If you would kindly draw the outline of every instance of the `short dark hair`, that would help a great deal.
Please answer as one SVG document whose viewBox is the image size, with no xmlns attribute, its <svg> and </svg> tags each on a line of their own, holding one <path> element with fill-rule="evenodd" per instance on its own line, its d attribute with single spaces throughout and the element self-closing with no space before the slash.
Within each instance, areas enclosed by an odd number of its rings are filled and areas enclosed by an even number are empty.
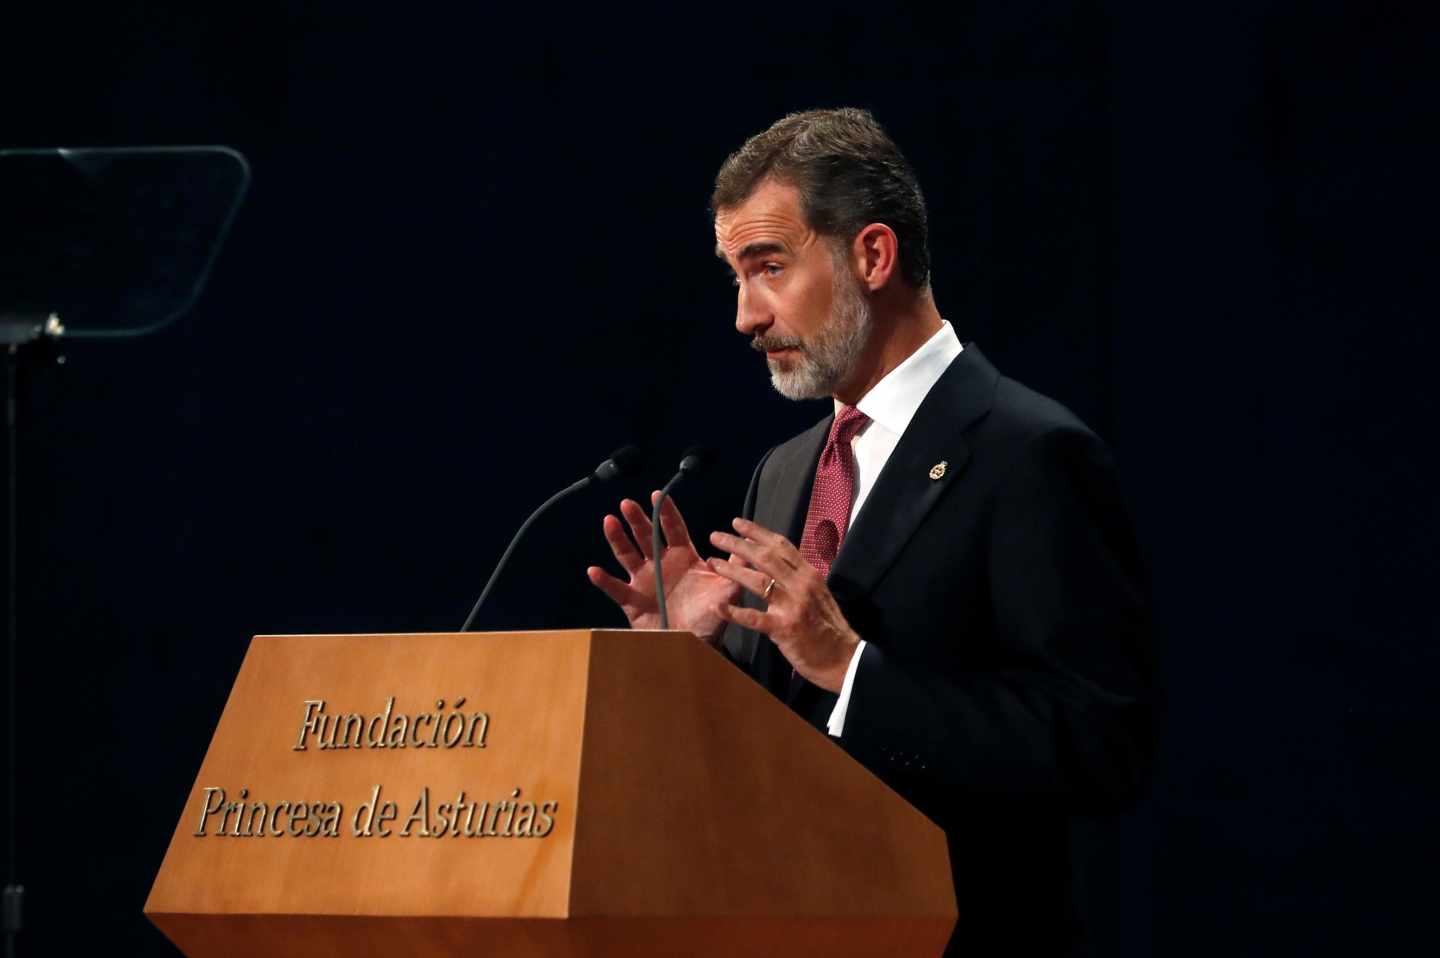
<svg viewBox="0 0 1440 958">
<path fill-rule="evenodd" d="M 742 205 L 764 178 L 770 177 L 797 188 L 806 221 L 816 232 L 848 242 L 867 224 L 879 221 L 889 226 L 898 237 L 900 269 L 905 279 L 918 290 L 927 287 L 930 271 L 926 206 L 915 173 L 895 143 L 868 111 L 855 107 L 790 113 L 762 132 L 751 137 L 720 167 L 711 199 L 712 213 Z"/>
</svg>

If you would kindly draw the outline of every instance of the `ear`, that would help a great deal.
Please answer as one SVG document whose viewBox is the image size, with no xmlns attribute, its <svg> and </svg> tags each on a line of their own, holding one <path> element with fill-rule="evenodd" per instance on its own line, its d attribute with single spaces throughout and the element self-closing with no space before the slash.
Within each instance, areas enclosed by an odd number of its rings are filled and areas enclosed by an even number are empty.
<svg viewBox="0 0 1440 958">
<path fill-rule="evenodd" d="M 898 239 L 894 231 L 884 223 L 872 223 L 862 228 L 853 241 L 851 251 L 852 265 L 861 283 L 871 292 L 876 292 L 886 286 L 899 271 L 898 256 Z"/>
</svg>

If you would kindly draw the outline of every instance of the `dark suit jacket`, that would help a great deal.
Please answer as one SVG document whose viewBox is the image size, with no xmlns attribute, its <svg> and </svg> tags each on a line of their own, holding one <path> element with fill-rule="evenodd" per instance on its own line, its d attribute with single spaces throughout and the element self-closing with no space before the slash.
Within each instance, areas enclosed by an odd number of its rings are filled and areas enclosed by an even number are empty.
<svg viewBox="0 0 1440 958">
<path fill-rule="evenodd" d="M 849 622 L 865 641 L 840 745 L 948 832 L 960 917 L 950 951 L 956 954 L 1062 954 L 1080 950 L 1082 919 L 1075 907 L 1069 831 L 1073 814 L 1111 809 L 1138 792 L 1152 751 L 1148 605 L 1143 570 L 1106 446 L 1066 408 L 999 374 L 974 345 L 968 343 L 923 401 L 848 531 L 827 582 Z M 818 458 L 831 422 L 830 418 L 765 454 L 751 482 L 744 515 L 799 542 Z M 822 731 L 837 697 L 797 678 L 769 638 L 732 626 L 723 638 L 727 654 Z M 932 467 L 944 462 L 944 476 L 932 478 Z"/>
</svg>

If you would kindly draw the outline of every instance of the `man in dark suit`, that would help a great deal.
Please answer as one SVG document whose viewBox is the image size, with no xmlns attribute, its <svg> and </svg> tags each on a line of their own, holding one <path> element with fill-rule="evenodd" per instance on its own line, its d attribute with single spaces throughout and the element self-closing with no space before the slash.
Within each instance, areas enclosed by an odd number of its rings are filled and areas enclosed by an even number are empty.
<svg viewBox="0 0 1440 958">
<path fill-rule="evenodd" d="M 713 644 L 944 828 L 949 839 L 960 917 L 951 953 L 1065 954 L 1084 949 L 1073 881 L 1071 816 L 1115 807 L 1137 793 L 1152 753 L 1148 614 L 1143 572 L 1108 452 L 1102 442 L 1064 407 L 1001 375 L 941 318 L 930 293 L 925 207 L 912 170 L 886 133 L 862 110 L 831 110 L 790 115 L 749 141 L 722 166 L 713 198 L 717 252 L 736 273 L 737 327 L 767 359 L 775 387 L 790 398 L 832 397 L 836 414 L 765 454 L 732 530 L 709 536 L 729 559 L 701 560 L 674 505 L 662 508 L 663 562 L 671 622 Z M 622 606 L 634 627 L 655 627 L 650 524 L 638 502 L 620 504 L 634 542 L 616 516 L 605 517 L 604 532 L 629 582 L 592 567 L 590 579 Z"/>
</svg>

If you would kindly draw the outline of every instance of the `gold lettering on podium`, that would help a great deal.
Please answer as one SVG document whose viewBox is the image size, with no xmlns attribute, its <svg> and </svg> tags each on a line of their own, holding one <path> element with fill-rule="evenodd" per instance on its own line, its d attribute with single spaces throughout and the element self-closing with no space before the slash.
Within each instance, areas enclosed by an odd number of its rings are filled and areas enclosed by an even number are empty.
<svg viewBox="0 0 1440 958">
<path fill-rule="evenodd" d="M 434 710 L 408 714 L 395 712 L 395 697 L 390 695 L 383 710 L 371 715 L 352 713 L 333 714 L 327 712 L 325 699 L 304 699 L 301 721 L 293 751 L 307 751 L 312 743 L 320 750 L 407 748 L 486 748 L 491 717 L 485 711 L 461 712 L 466 700 L 462 695 L 447 709 L 444 699 L 437 699 Z"/>
<path fill-rule="evenodd" d="M 402 802 L 384 795 L 383 785 L 377 783 L 348 817 L 350 838 L 392 837 L 544 838 L 555 829 L 558 801 L 531 801 L 518 786 L 500 798 L 470 799 L 462 788 L 453 801 L 433 801 L 430 786 L 423 786 L 412 802 L 406 801 L 410 814 L 401 819 Z M 466 698 L 462 695 L 447 707 L 445 699 L 436 699 L 434 709 L 408 713 L 396 710 L 396 698 L 391 695 L 377 713 L 327 712 L 325 698 L 303 699 L 301 722 L 291 751 L 367 749 L 431 748 L 435 749 L 486 748 L 491 719 L 486 711 L 462 711 Z M 340 801 L 252 798 L 248 786 L 239 788 L 237 797 L 228 801 L 225 787 L 207 786 L 199 790 L 199 814 L 195 837 L 341 838 L 340 822 L 346 811 Z"/>
<path fill-rule="evenodd" d="M 350 816 L 348 833 L 352 838 L 398 837 L 543 838 L 552 832 L 559 802 L 522 800 L 523 790 L 517 787 L 501 800 L 470 800 L 462 788 L 453 801 L 433 803 L 430 787 L 422 787 L 401 827 L 396 831 L 389 826 L 399 818 L 400 802 L 385 798 L 382 785 L 377 784 Z M 202 790 L 200 814 L 194 836 L 224 838 L 340 838 L 340 823 L 345 809 L 339 801 L 269 801 L 250 798 L 248 787 L 240 789 L 237 799 L 228 802 L 225 788 L 210 785 Z"/>
</svg>

